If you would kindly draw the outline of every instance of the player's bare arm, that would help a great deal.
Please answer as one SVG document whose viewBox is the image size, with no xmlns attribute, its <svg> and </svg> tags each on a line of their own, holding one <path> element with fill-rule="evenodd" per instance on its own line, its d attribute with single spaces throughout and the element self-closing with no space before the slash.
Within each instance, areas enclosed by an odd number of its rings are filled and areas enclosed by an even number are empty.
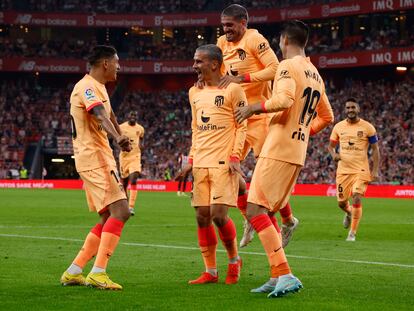
<svg viewBox="0 0 414 311">
<path fill-rule="evenodd" d="M 98 105 L 92 109 L 92 113 L 102 126 L 102 127 L 116 142 L 120 147 L 122 151 L 127 151 L 127 152 L 131 151 L 131 146 L 130 141 L 128 137 L 124 135 L 120 135 L 113 124 L 102 105 Z"/>
<path fill-rule="evenodd" d="M 122 135 L 122 132 L 120 128 L 119 123 L 118 123 L 115 115 L 112 109 L 111 112 L 110 119 L 112 123 L 119 135 Z"/>
<path fill-rule="evenodd" d="M 373 167 L 371 177 L 372 177 L 372 181 L 374 182 L 379 180 L 379 169 L 380 155 L 378 143 L 373 143 L 375 144 L 371 144 L 373 160 Z"/>
<path fill-rule="evenodd" d="M 331 156 L 335 162 L 338 162 L 341 158 L 340 159 L 340 154 L 336 152 L 336 148 L 337 142 L 331 141 L 330 142 L 328 148 L 328 150 Z"/>
<path fill-rule="evenodd" d="M 177 181 L 182 180 L 191 173 L 193 167 L 192 163 L 188 163 L 182 170 L 180 170 L 174 179 L 175 180 Z"/>
</svg>

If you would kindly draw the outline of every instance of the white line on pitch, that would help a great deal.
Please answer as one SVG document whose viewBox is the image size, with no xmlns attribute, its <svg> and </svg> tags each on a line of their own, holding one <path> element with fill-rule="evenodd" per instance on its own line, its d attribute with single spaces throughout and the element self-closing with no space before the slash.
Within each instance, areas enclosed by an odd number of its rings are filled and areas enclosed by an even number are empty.
<svg viewBox="0 0 414 311">
<path fill-rule="evenodd" d="M 316 257 L 307 256 L 291 255 L 287 255 L 287 257 L 302 259 L 316 260 L 325 261 L 332 261 L 336 262 L 351 263 L 373 265 L 390 266 L 406 268 L 414 268 L 414 265 L 394 263 L 379 262 L 356 260 L 350 260 L 330 258 Z M 121 242 L 120 244 L 131 246 L 146 247 L 161 248 L 172 249 L 195 250 L 199 250 L 199 247 L 176 246 L 172 245 L 150 244 L 139 243 L 129 242 Z M 56 240 L 63 241 L 79 242 L 83 242 L 85 240 L 59 237 L 32 236 L 26 235 L 4 234 L 0 234 L 0 237 L 24 238 L 31 239 Z M 238 253 L 249 255 L 254 255 L 265 256 L 265 254 L 257 252 L 251 252 L 241 251 Z M 216 250 L 219 252 L 226 252 L 223 250 Z"/>
</svg>

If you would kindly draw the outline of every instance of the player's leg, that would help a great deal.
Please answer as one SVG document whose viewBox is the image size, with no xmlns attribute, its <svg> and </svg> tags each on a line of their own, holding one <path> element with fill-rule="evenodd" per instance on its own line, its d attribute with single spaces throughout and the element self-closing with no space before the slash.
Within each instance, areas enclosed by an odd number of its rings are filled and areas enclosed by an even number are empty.
<svg viewBox="0 0 414 311">
<path fill-rule="evenodd" d="M 203 259 L 205 267 L 205 272 L 202 273 L 200 277 L 194 280 L 189 281 L 189 284 L 197 284 L 216 283 L 218 282 L 218 278 L 216 260 L 216 250 L 218 242 L 214 227 L 212 223 L 210 212 L 210 206 L 195 206 L 196 213 L 196 217 L 198 229 L 198 241 L 200 249 Z"/>
<path fill-rule="evenodd" d="M 242 215 L 244 219 L 243 230 L 243 235 L 240 241 L 240 246 L 241 248 L 246 246 L 251 242 L 254 237 L 254 229 L 250 223 L 247 219 L 246 215 L 247 201 L 247 188 L 246 183 L 243 178 L 239 175 L 239 184 L 238 199 L 237 206 Z"/>
<path fill-rule="evenodd" d="M 122 286 L 112 281 L 106 273 L 106 267 L 111 256 L 114 252 L 117 246 L 125 223 L 130 216 L 127 199 L 117 174 L 116 168 L 104 167 L 96 170 L 95 178 L 92 181 L 95 191 L 95 198 L 94 202 L 100 202 L 101 206 L 99 212 L 102 216 L 104 212 L 109 212 L 109 216 L 103 226 L 100 242 L 93 268 L 86 278 L 87 285 L 93 286 L 102 289 L 122 289 Z"/>
<path fill-rule="evenodd" d="M 177 195 L 177 196 L 181 196 L 181 191 L 182 179 L 184 178 L 180 177 L 182 178 L 179 178 L 178 182 Z"/>
<path fill-rule="evenodd" d="M 293 215 L 289 201 L 284 207 L 279 210 L 280 216 L 281 214 L 282 224 L 282 228 L 281 232 L 282 240 L 282 245 L 284 249 L 288 244 L 292 238 L 294 232 L 298 226 L 299 224 L 299 220 L 295 217 Z"/>
<path fill-rule="evenodd" d="M 131 186 L 129 198 L 129 206 L 130 212 L 132 216 L 135 215 L 135 204 L 137 196 L 137 181 L 140 176 L 140 173 L 136 171 L 129 175 L 129 179 Z"/>
<path fill-rule="evenodd" d="M 259 158 L 253 176 L 249 193 L 247 211 L 247 217 L 255 229 L 264 248 L 267 255 L 270 267 L 270 279 L 260 287 L 251 291 L 254 292 L 270 292 L 269 297 L 277 297 L 282 296 L 290 292 L 295 292 L 302 288 L 301 282 L 291 274 L 290 268 L 282 245 L 282 241 L 268 214 L 268 211 L 277 212 L 280 207 L 285 205 L 288 201 L 298 175 L 300 171 L 300 167 L 292 164 L 271 159 Z"/>
<path fill-rule="evenodd" d="M 208 169 L 200 168 L 193 168 L 194 184 L 192 202 L 192 206 L 195 207 L 196 215 L 199 247 L 202 255 L 205 267 L 205 272 L 203 272 L 199 278 L 189 281 L 189 284 L 194 284 L 217 283 L 218 279 L 216 261 L 217 238 L 210 214 L 210 185 L 208 179 Z"/>
<path fill-rule="evenodd" d="M 252 292 L 270 292 L 269 297 L 275 297 L 282 296 L 290 292 L 295 292 L 302 288 L 302 284 L 296 277 L 292 275 L 282 244 L 280 237 L 270 219 L 267 213 L 267 209 L 261 206 L 248 202 L 247 215 L 250 222 L 251 222 L 257 233 L 268 258 L 271 276 L 269 280 L 259 288 L 252 290 Z"/>
<path fill-rule="evenodd" d="M 242 263 L 238 253 L 236 230 L 234 222 L 228 215 L 228 207 L 237 205 L 237 198 L 238 174 L 230 174 L 228 169 L 221 168 L 223 169 L 209 169 L 210 182 L 211 186 L 211 201 L 210 201 L 212 220 L 218 229 L 220 238 L 227 252 L 229 263 L 225 284 L 234 284 L 238 282 L 240 275 L 240 271 Z"/>
<path fill-rule="evenodd" d="M 183 176 L 182 181 L 182 186 L 181 195 L 183 196 L 187 196 L 186 192 L 186 188 L 188 177 L 189 177 L 187 173 L 186 175 Z"/>
<path fill-rule="evenodd" d="M 351 208 L 348 202 L 352 194 L 352 175 L 344 175 L 340 174 L 342 175 L 337 175 L 336 180 L 336 194 L 338 203 L 338 207 L 345 213 L 343 221 L 343 225 L 345 229 L 349 228 L 351 221 Z"/>
<path fill-rule="evenodd" d="M 228 215 L 228 206 L 221 204 L 211 204 L 211 210 L 212 220 L 217 227 L 219 232 L 219 235 L 223 245 L 226 250 L 229 262 L 228 265 L 228 270 L 225 282 L 227 284 L 236 284 L 240 277 L 240 271 L 242 263 L 240 256 L 239 258 L 237 243 L 236 228 L 234 223 L 232 219 Z"/>
<path fill-rule="evenodd" d="M 109 212 L 104 212 L 101 216 L 100 222 L 97 223 L 90 231 L 86 237 L 83 245 L 72 263 L 68 268 L 63 274 L 61 278 L 61 284 L 65 286 L 70 285 L 85 285 L 85 279 L 82 274 L 84 268 L 89 261 L 97 254 L 101 238 L 102 230 L 104 225 L 106 221 L 109 216 Z"/>
<path fill-rule="evenodd" d="M 352 199 L 353 203 L 352 208 L 352 216 L 351 227 L 346 240 L 349 241 L 355 241 L 358 228 L 360 221 L 362 217 L 362 205 L 361 200 L 366 190 L 368 185 L 368 181 L 362 179 L 361 180 L 359 176 L 355 176 L 355 181 L 353 185 L 352 192 L 353 192 Z"/>
</svg>

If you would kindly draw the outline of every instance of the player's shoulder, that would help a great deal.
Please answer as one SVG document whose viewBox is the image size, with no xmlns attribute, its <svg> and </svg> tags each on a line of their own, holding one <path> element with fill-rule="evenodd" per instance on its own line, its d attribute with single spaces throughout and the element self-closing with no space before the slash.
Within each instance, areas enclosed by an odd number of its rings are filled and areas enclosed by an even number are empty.
<svg viewBox="0 0 414 311">
<path fill-rule="evenodd" d="M 251 28 L 247 29 L 245 34 L 244 39 L 248 40 L 255 39 L 260 40 L 265 39 L 264 36 L 256 29 Z"/>
<path fill-rule="evenodd" d="M 375 128 L 373 124 L 368 121 L 364 119 L 360 118 L 360 121 L 362 125 L 368 129 L 372 129 L 375 130 Z"/>
<path fill-rule="evenodd" d="M 243 92 L 243 89 L 241 85 L 236 83 L 230 83 L 226 88 L 225 93 L 232 93 Z"/>
<path fill-rule="evenodd" d="M 201 89 L 195 86 L 193 86 L 189 89 L 188 93 L 190 97 L 192 96 L 201 90 Z"/>
<path fill-rule="evenodd" d="M 344 120 L 342 120 L 338 122 L 334 125 L 334 130 L 345 127 L 349 125 L 347 121 L 346 120 L 345 118 Z"/>
<path fill-rule="evenodd" d="M 121 128 L 127 126 L 128 125 L 128 121 L 126 121 L 124 122 L 119 125 Z"/>
<path fill-rule="evenodd" d="M 216 46 L 217 45 L 219 47 L 220 47 L 226 44 L 227 42 L 225 35 L 220 36 L 217 40 Z"/>
</svg>

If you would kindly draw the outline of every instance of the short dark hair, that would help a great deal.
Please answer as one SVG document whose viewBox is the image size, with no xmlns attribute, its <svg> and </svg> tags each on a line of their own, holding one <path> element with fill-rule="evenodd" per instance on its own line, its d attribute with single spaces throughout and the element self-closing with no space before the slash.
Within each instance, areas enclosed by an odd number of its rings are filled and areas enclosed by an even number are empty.
<svg viewBox="0 0 414 311">
<path fill-rule="evenodd" d="M 282 27 L 281 34 L 288 37 L 289 41 L 303 48 L 306 46 L 308 40 L 309 34 L 309 27 L 303 22 L 299 20 L 293 20 L 291 21 L 285 22 Z"/>
<path fill-rule="evenodd" d="M 355 103 L 359 106 L 360 106 L 359 102 L 356 98 L 352 97 L 349 97 L 349 99 L 348 97 L 344 103 L 346 104 L 347 102 L 351 102 Z"/>
<path fill-rule="evenodd" d="M 248 13 L 246 9 L 242 6 L 238 4 L 232 4 L 224 9 L 221 14 L 223 16 L 227 16 L 232 17 L 238 20 L 245 19 L 247 22 L 248 20 Z"/>
<path fill-rule="evenodd" d="M 91 53 L 88 58 L 88 63 L 92 66 L 94 66 L 98 64 L 100 60 L 107 58 L 110 58 L 117 54 L 117 50 L 112 46 L 102 45 L 97 45 L 92 49 Z"/>
<path fill-rule="evenodd" d="M 196 50 L 196 51 L 200 51 L 207 52 L 208 55 L 210 60 L 218 60 L 220 67 L 223 62 L 223 57 L 221 49 L 216 45 L 214 44 L 206 44 L 208 45 L 203 45 L 198 47 Z"/>
</svg>

